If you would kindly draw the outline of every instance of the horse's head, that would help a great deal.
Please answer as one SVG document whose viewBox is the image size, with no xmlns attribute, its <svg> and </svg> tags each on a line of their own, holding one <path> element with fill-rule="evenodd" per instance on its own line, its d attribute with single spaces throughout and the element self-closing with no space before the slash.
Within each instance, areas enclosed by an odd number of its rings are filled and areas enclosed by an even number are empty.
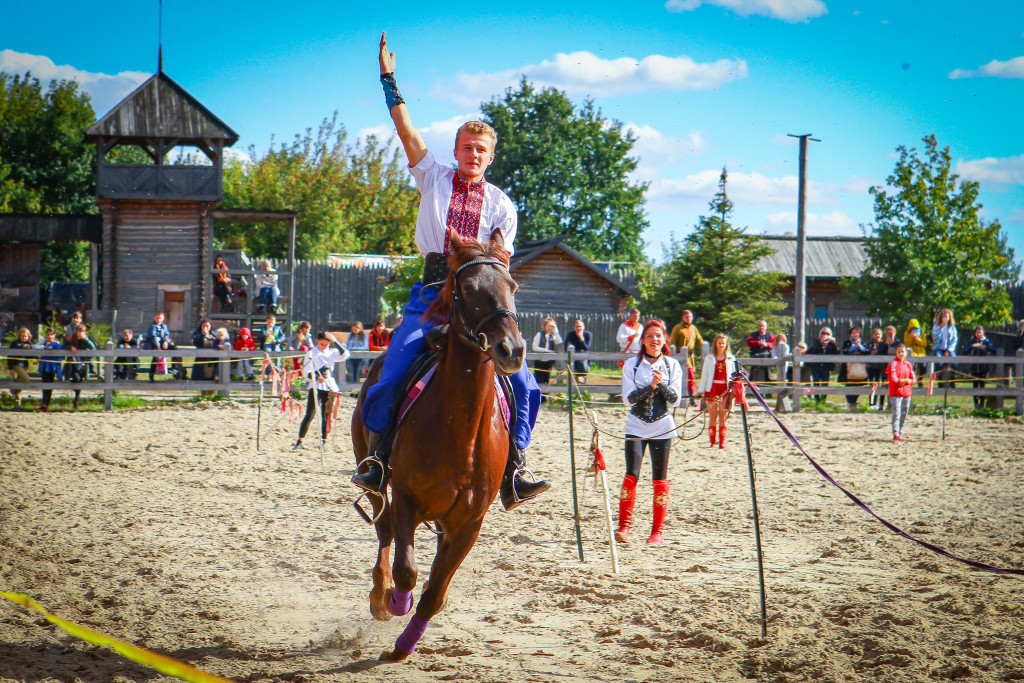
<svg viewBox="0 0 1024 683">
<path fill-rule="evenodd" d="M 496 372 L 504 376 L 518 372 L 524 362 L 525 344 L 517 325 L 514 297 L 517 286 L 508 272 L 509 252 L 505 249 L 501 231 L 496 229 L 492 233 L 488 245 L 484 247 L 474 241 L 463 241 L 454 230 L 449 233 L 454 252 L 449 261 L 450 271 L 444 287 L 426 314 L 449 322 L 458 339 L 485 354 L 494 362 Z"/>
</svg>

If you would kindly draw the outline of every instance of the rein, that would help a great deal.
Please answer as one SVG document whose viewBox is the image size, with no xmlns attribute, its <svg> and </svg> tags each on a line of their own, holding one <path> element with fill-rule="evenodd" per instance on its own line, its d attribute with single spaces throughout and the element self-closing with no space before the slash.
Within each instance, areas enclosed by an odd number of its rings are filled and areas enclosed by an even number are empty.
<svg viewBox="0 0 1024 683">
<path fill-rule="evenodd" d="M 491 348 L 486 334 L 481 331 L 484 326 L 496 317 L 510 317 L 518 324 L 517 314 L 513 311 L 505 308 L 497 308 L 483 316 L 479 321 L 474 321 L 463 298 L 459 276 L 462 271 L 471 266 L 478 265 L 491 265 L 508 270 L 504 262 L 494 259 L 478 259 L 467 262 L 456 269 L 453 276 L 452 313 L 452 321 L 457 324 L 459 334 L 469 343 L 485 353 Z"/>
</svg>

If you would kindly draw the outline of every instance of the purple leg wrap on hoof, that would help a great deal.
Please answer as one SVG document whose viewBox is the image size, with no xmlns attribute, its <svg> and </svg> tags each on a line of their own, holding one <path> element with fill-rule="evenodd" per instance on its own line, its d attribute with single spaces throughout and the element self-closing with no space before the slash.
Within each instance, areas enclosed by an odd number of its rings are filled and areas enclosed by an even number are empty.
<svg viewBox="0 0 1024 683">
<path fill-rule="evenodd" d="M 404 592 L 396 588 L 393 589 L 389 602 L 389 611 L 396 616 L 402 616 L 408 613 L 411 608 L 413 600 L 413 595 L 412 591 Z"/>
<path fill-rule="evenodd" d="M 430 622 L 427 620 L 423 620 L 414 615 L 399 638 L 397 640 L 395 645 L 397 649 L 407 654 L 412 654 Z"/>
</svg>

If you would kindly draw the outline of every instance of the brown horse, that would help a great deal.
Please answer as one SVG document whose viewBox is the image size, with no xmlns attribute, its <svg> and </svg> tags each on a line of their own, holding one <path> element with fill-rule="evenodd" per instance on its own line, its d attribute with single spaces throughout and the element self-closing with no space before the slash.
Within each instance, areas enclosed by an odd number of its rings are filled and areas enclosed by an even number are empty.
<svg viewBox="0 0 1024 683">
<path fill-rule="evenodd" d="M 509 252 L 505 250 L 501 232 L 495 229 L 487 246 L 462 241 L 452 230 L 451 239 L 455 252 L 449 259 L 450 271 L 443 289 L 426 314 L 450 322 L 446 346 L 432 380 L 407 413 L 394 439 L 392 455 L 391 502 L 377 498 L 373 501 L 379 547 L 370 596 L 370 611 L 378 621 L 409 613 L 418 574 L 414 554 L 414 532 L 423 522 L 433 522 L 439 530 L 437 551 L 416 611 L 391 653 L 384 653 L 380 658 L 399 662 L 411 655 L 431 618 L 441 610 L 451 579 L 475 543 L 485 515 L 498 492 L 507 459 L 510 437 L 502 416 L 493 375 L 509 375 L 521 369 L 526 345 L 516 324 L 514 296 L 517 287 L 508 272 Z M 366 393 L 379 374 L 378 358 L 362 388 L 352 420 L 352 436 L 357 463 L 367 457 L 367 438 L 359 415 Z M 394 565 L 388 566 L 393 539 L 395 544 Z"/>
</svg>

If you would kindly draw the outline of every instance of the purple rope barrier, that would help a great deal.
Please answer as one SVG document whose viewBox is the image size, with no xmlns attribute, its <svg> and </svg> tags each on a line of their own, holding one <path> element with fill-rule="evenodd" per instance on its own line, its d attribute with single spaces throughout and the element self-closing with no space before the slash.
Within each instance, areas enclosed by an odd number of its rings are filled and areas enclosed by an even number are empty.
<svg viewBox="0 0 1024 683">
<path fill-rule="evenodd" d="M 940 547 L 916 537 L 908 533 L 877 514 L 859 498 L 841 485 L 809 455 L 796 438 L 768 405 L 744 371 L 738 371 L 731 377 L 735 381 L 742 381 L 749 387 L 753 395 L 763 408 L 775 421 L 786 436 L 807 459 L 814 468 L 831 484 L 841 491 L 858 506 L 896 534 L 914 542 L 938 554 L 980 570 L 1015 575 L 1024 575 L 1024 569 L 1007 568 L 999 567 L 960 557 Z"/>
</svg>

